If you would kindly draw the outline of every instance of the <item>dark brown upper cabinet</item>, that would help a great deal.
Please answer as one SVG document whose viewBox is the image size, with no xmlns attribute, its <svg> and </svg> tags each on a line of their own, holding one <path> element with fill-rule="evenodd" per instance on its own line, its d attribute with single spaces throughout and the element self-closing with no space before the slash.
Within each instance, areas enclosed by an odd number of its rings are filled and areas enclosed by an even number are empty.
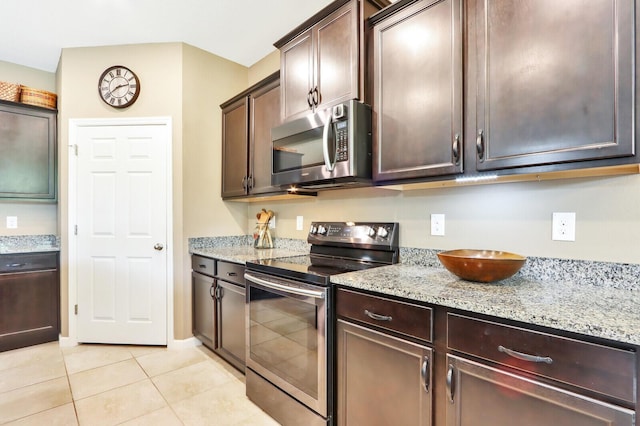
<svg viewBox="0 0 640 426">
<path fill-rule="evenodd" d="M 468 9 L 469 29 L 469 75 L 470 131 L 466 138 L 475 152 L 475 168 L 480 171 L 527 167 L 634 155 L 634 94 L 635 17 L 634 0 L 559 1 L 553 0 L 518 1 L 510 0 L 470 0 Z"/>
<path fill-rule="evenodd" d="M 221 105 L 222 111 L 222 198 L 234 198 L 276 192 L 280 189 L 271 185 L 271 128 L 280 124 L 280 91 L 278 71 L 260 82 Z"/>
<path fill-rule="evenodd" d="M 280 50 L 281 66 L 281 115 L 284 122 L 302 116 L 311 111 L 328 107 L 352 99 L 364 100 L 364 73 L 365 51 L 364 20 L 389 3 L 384 0 L 336 0 L 274 44 Z"/>
<path fill-rule="evenodd" d="M 6 101 L 0 101 L 0 199 L 56 201 L 56 158 L 57 138 L 56 131 L 57 111 L 55 110 Z"/>
<path fill-rule="evenodd" d="M 404 2 L 377 15 L 369 21 L 373 26 L 373 79 L 374 89 L 373 108 L 375 112 L 373 177 L 376 182 L 383 182 L 460 173 L 463 171 L 463 135 L 462 0 L 426 0 L 410 3 Z"/>
</svg>

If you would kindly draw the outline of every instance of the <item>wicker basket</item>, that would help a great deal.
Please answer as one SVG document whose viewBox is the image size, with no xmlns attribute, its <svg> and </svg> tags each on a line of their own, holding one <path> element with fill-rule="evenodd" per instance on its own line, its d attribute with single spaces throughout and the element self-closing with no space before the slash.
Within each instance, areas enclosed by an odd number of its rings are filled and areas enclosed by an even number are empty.
<svg viewBox="0 0 640 426">
<path fill-rule="evenodd" d="M 54 93 L 25 86 L 22 86 L 21 91 L 20 98 L 20 102 L 31 105 L 55 109 L 57 105 L 57 95 Z"/>
<path fill-rule="evenodd" d="M 0 81 L 0 99 L 5 100 L 16 102 L 20 102 L 21 85 L 17 84 Z"/>
</svg>

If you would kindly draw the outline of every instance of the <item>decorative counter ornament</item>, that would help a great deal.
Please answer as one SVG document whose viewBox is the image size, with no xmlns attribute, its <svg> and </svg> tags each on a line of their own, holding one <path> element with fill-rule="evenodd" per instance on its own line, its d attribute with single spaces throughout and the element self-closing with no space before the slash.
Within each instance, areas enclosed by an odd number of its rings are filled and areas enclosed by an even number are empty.
<svg viewBox="0 0 640 426">
<path fill-rule="evenodd" d="M 491 250 L 481 250 L 459 249 L 438 253 L 437 255 L 441 263 L 451 272 L 464 280 L 487 283 L 501 280 L 510 277 L 520 270 L 526 261 L 526 257 L 511 253 Z"/>
<path fill-rule="evenodd" d="M 270 231 L 269 227 L 269 223 L 274 214 L 273 210 L 268 210 L 262 209 L 256 216 L 258 220 L 256 227 L 253 234 L 255 248 L 273 248 L 273 242 Z"/>
</svg>

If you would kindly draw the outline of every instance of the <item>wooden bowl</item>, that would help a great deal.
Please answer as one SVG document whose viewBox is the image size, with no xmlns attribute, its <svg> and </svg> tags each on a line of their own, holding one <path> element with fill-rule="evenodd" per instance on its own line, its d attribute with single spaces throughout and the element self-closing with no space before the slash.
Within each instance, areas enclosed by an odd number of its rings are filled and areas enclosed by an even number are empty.
<svg viewBox="0 0 640 426">
<path fill-rule="evenodd" d="M 505 279 L 515 274 L 522 267 L 526 260 L 526 257 L 511 253 L 499 251 L 484 250 L 459 249 L 438 253 L 438 258 L 445 268 L 451 272 L 464 280 L 488 283 Z"/>
</svg>

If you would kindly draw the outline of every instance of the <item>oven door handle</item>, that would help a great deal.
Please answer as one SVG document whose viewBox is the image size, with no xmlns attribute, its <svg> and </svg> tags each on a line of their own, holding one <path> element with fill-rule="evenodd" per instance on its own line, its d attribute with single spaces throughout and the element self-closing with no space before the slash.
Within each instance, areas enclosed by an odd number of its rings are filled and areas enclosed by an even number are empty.
<svg viewBox="0 0 640 426">
<path fill-rule="evenodd" d="M 262 279 L 246 273 L 244 274 L 245 279 L 275 290 L 278 290 L 293 294 L 310 297 L 318 299 L 324 299 L 325 297 L 324 291 L 317 291 L 306 289 L 292 287 L 285 285 L 279 284 Z"/>
</svg>

